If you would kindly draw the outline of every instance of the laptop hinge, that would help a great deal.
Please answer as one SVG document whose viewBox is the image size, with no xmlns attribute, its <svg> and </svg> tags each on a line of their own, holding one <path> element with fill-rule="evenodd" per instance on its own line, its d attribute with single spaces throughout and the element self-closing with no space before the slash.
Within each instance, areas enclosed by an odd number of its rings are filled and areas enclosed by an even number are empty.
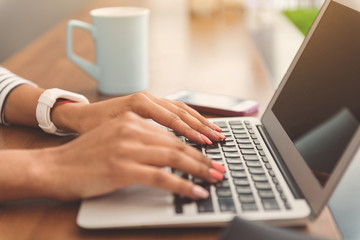
<svg viewBox="0 0 360 240">
<path fill-rule="evenodd" d="M 296 182 L 292 176 L 291 176 L 290 172 L 286 166 L 283 159 L 277 150 L 271 139 L 268 134 L 264 126 L 258 125 L 257 126 L 257 127 L 262 137 L 278 167 L 282 173 L 284 177 L 284 178 L 293 194 L 296 199 L 304 198 L 302 193 Z"/>
</svg>

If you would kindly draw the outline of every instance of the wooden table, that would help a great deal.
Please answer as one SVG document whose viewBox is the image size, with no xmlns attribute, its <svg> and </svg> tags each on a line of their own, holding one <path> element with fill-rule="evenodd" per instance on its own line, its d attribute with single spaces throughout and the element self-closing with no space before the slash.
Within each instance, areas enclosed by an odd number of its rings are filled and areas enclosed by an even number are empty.
<svg viewBox="0 0 360 240">
<path fill-rule="evenodd" d="M 148 7 L 151 11 L 150 30 L 150 67 L 150 86 L 148 91 L 157 96 L 161 97 L 181 89 L 197 90 L 256 99 L 260 102 L 260 113 L 263 112 L 274 91 L 254 44 L 244 25 L 240 12 L 228 11 L 205 17 L 194 17 L 189 14 L 186 0 L 150 0 L 146 1 L 136 0 L 96 0 L 73 18 L 90 22 L 89 10 L 98 7 L 127 5 Z M 0 205 L 0 239 L 167 239 L 217 239 L 221 232 L 219 228 L 201 229 L 164 229 L 142 230 L 108 230 L 92 231 L 80 229 L 75 222 L 80 202 L 65 203 L 48 200 L 25 200 Z M 35 82 L 44 88 L 58 87 L 86 95 L 93 102 L 109 98 L 99 94 L 96 89 L 96 82 L 71 63 L 66 57 L 65 48 L 66 21 L 64 21 L 14 56 L 1 64 L 19 75 Z M 69 141 L 69 139 L 48 135 L 37 129 L 12 126 L 8 128 L 0 128 L 0 149 L 23 148 L 38 148 L 58 145 Z M 334 238 L 340 238 L 330 213 L 326 208 L 318 219 L 300 230 L 312 235 Z M 93 43 L 89 35 L 78 29 L 74 36 L 76 53 L 89 59 L 94 59 Z"/>
</svg>

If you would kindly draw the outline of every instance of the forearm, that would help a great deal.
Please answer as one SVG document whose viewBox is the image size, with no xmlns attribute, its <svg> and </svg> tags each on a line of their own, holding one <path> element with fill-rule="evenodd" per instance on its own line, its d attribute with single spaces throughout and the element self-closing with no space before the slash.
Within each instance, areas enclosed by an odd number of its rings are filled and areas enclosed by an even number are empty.
<svg viewBox="0 0 360 240">
<path fill-rule="evenodd" d="M 20 125 L 31 126 L 37 126 L 36 113 L 37 100 L 40 96 L 44 90 L 40 88 L 34 86 L 28 85 L 21 85 L 12 91 L 8 97 L 6 104 L 4 108 L 5 114 L 4 112 L 5 118 L 7 123 Z"/>
<path fill-rule="evenodd" d="M 0 201 L 5 201 L 28 198 L 34 198 L 49 197 L 49 187 L 45 185 L 47 181 L 44 181 L 45 171 L 41 164 L 41 159 L 47 158 L 50 160 L 46 150 L 1 150 L 0 155 Z"/>
<path fill-rule="evenodd" d="M 36 117 L 36 109 L 40 95 L 42 94 L 44 90 L 40 88 L 34 86 L 28 85 L 21 85 L 12 91 L 7 100 L 6 104 L 4 108 L 5 113 L 4 113 L 6 121 L 11 124 L 30 126 L 37 126 L 38 124 Z M 56 126 L 61 129 L 71 131 L 78 132 L 80 127 L 79 125 L 81 121 L 81 106 L 84 104 L 78 103 L 65 103 L 52 108 L 51 115 L 51 119 Z"/>
</svg>

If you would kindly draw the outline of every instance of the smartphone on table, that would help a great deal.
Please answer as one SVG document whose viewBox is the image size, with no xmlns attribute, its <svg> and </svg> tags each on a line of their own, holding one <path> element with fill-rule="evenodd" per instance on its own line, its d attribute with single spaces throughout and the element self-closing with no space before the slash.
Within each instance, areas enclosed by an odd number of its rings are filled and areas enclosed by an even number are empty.
<svg viewBox="0 0 360 240">
<path fill-rule="evenodd" d="M 183 102 L 191 107 L 200 112 L 214 114 L 224 116 L 246 116 L 251 115 L 257 112 L 259 105 L 257 101 L 222 95 L 213 94 L 183 90 L 170 95 L 165 98 L 169 99 Z"/>
</svg>

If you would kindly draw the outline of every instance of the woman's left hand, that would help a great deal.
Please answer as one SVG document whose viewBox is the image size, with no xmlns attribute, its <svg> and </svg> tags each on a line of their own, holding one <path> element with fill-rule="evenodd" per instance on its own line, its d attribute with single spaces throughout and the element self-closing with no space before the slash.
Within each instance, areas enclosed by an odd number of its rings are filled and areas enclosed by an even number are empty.
<svg viewBox="0 0 360 240">
<path fill-rule="evenodd" d="M 53 122 L 59 127 L 74 131 L 82 134 L 113 118 L 120 116 L 126 112 L 131 111 L 144 118 L 149 118 L 164 126 L 171 128 L 175 131 L 183 135 L 193 142 L 204 144 L 210 144 L 214 141 L 219 141 L 226 138 L 220 133 L 221 129 L 207 120 L 196 111 L 183 103 L 166 99 L 159 99 L 146 92 L 140 92 L 127 96 L 114 98 L 104 101 L 91 104 L 86 104 L 74 103 L 61 105 L 54 109 L 52 115 Z M 72 110 L 68 108 L 73 108 Z"/>
</svg>

